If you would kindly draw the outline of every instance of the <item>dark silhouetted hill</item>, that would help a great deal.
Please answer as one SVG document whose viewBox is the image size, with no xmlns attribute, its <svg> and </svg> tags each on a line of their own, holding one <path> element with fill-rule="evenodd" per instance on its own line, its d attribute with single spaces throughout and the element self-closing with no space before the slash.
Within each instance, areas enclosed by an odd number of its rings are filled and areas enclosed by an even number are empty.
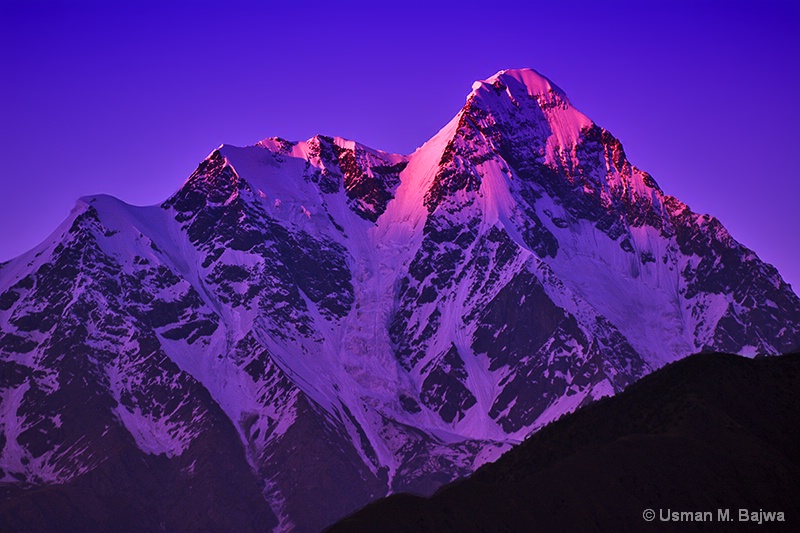
<svg viewBox="0 0 800 533">
<path fill-rule="evenodd" d="M 330 528 L 330 532 L 361 531 L 594 531 L 727 530 L 800 531 L 800 354 L 753 360 L 726 354 L 698 354 L 670 365 L 636 383 L 617 396 L 592 404 L 547 426 L 494 463 L 485 465 L 468 479 L 445 486 L 429 499 L 405 494 L 394 495 L 374 503 Z M 713 511 L 714 523 L 662 522 L 659 517 L 662 511 Z M 739 522 L 739 509 L 785 512 L 785 523 Z M 731 522 L 724 525 L 717 522 L 717 509 L 730 509 Z M 649 524 L 642 519 L 645 508 L 656 511 L 655 521 Z"/>
</svg>

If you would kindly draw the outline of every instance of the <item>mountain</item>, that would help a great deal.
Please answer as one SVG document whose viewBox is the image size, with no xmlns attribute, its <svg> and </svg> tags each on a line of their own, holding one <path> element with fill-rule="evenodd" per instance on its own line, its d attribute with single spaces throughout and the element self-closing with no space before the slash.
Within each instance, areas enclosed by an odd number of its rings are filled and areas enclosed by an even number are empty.
<svg viewBox="0 0 800 533">
<path fill-rule="evenodd" d="M 244 149 L 225 145 L 212 152 L 174 195 L 159 206 L 133 207 L 106 195 L 82 198 L 65 222 L 41 245 L 0 267 L 0 428 L 1 528 L 27 530 L 74 522 L 76 529 L 155 530 L 318 530 L 390 491 L 426 494 L 492 460 L 550 421 L 602 397 L 614 394 L 653 370 L 695 352 L 717 350 L 754 356 L 786 352 L 800 347 L 800 300 L 775 270 L 734 240 L 715 218 L 696 214 L 628 161 L 619 141 L 572 107 L 562 90 L 532 70 L 507 70 L 474 84 L 463 109 L 434 137 L 409 156 L 385 153 L 345 139 L 318 136 L 301 143 L 271 138 Z"/>
<path fill-rule="evenodd" d="M 406 494 L 394 495 L 374 503 L 329 529 L 330 533 L 350 531 L 561 531 L 716 530 L 713 524 L 661 521 L 675 512 L 712 512 L 712 522 L 718 522 L 718 509 L 728 510 L 731 521 L 724 529 L 752 531 L 761 527 L 774 531 L 796 531 L 800 518 L 800 430 L 800 354 L 754 360 L 717 353 L 692 356 L 647 376 L 617 396 L 603 400 L 554 422 L 492 464 L 485 465 L 469 478 L 441 488 L 430 500 Z M 649 525 L 643 518 L 645 508 L 656 512 L 654 523 Z M 783 523 L 776 514 L 769 523 L 762 513 L 783 513 Z M 746 520 L 741 520 L 740 509 L 746 509 Z"/>
</svg>

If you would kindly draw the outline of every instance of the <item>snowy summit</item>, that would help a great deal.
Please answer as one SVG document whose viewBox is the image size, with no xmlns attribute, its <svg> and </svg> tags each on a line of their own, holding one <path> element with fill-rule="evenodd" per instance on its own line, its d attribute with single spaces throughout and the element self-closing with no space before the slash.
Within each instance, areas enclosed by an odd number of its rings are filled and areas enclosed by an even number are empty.
<svg viewBox="0 0 800 533">
<path fill-rule="evenodd" d="M 461 112 L 411 156 L 388 154 L 345 139 L 320 136 L 296 143 L 273 137 L 244 148 L 224 145 L 210 154 L 173 196 L 157 206 L 133 207 L 106 195 L 81 199 L 69 217 L 43 244 L 0 267 L 0 443 L 0 475 L 15 496 L 8 521 L 48 498 L 47 487 L 62 487 L 94 530 L 109 525 L 81 506 L 126 502 L 131 528 L 190 530 L 202 523 L 216 529 L 315 531 L 390 491 L 427 493 L 493 459 L 543 425 L 598 398 L 614 394 L 652 370 L 695 352 L 717 350 L 754 356 L 782 353 L 800 346 L 800 301 L 776 270 L 731 237 L 720 222 L 663 193 L 653 177 L 630 164 L 619 141 L 572 106 L 563 91 L 533 70 L 504 70 L 474 85 Z M 70 515 L 62 500 L 52 500 L 52 517 Z M 233 524 L 229 509 L 248 509 Z"/>
</svg>

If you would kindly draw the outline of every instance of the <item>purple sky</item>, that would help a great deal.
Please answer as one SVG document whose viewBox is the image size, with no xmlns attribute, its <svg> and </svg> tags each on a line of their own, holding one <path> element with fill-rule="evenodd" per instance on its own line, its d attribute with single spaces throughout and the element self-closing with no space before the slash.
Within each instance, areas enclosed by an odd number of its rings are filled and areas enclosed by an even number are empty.
<svg viewBox="0 0 800 533">
<path fill-rule="evenodd" d="M 302 140 L 318 133 L 343 136 L 383 150 L 408 153 L 431 136 L 460 109 L 473 81 L 487 77 L 502 68 L 533 67 L 565 89 L 574 105 L 621 140 L 632 163 L 653 174 L 665 191 L 688 203 L 694 210 L 718 216 L 735 237 L 777 267 L 797 291 L 800 286 L 800 164 L 800 4 L 792 1 L 658 2 L 469 2 L 278 2 L 144 1 L 0 1 L 0 261 L 12 258 L 43 240 L 68 213 L 78 196 L 104 192 L 138 205 L 158 203 L 175 191 L 201 160 L 220 143 L 247 145 L 270 135 Z"/>
</svg>

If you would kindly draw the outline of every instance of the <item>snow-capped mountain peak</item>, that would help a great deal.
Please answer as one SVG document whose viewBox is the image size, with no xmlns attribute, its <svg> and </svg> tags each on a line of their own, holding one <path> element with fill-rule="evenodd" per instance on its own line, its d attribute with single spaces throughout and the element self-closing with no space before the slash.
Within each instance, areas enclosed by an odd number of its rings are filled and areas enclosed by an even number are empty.
<svg viewBox="0 0 800 533">
<path fill-rule="evenodd" d="M 593 121 L 572 107 L 565 93 L 548 79 L 531 69 L 517 69 L 513 70 L 502 70 L 485 80 L 473 83 L 472 92 L 467 98 L 467 108 L 475 108 L 473 119 L 477 121 L 483 119 L 483 113 L 488 115 L 487 120 L 491 120 L 508 128 L 534 128 L 546 143 L 547 148 L 545 154 L 551 156 L 553 151 L 559 148 L 567 149 L 578 141 L 582 130 L 593 127 Z"/>
<path fill-rule="evenodd" d="M 270 137 L 248 148 L 223 145 L 211 153 L 173 196 L 158 206 L 134 207 L 105 195 L 83 198 L 67 220 L 41 246 L 0 267 L 0 428 L 0 480 L 21 487 L 70 482 L 82 490 L 122 464 L 158 465 L 159 480 L 125 479 L 144 497 L 160 501 L 159 488 L 171 483 L 189 494 L 203 486 L 229 487 L 231 474 L 242 480 L 234 497 L 258 507 L 262 528 L 316 530 L 386 492 L 430 493 L 443 483 L 468 473 L 562 414 L 619 390 L 656 367 L 698 351 L 717 350 L 752 355 L 785 352 L 800 346 L 800 301 L 775 270 L 734 240 L 715 218 L 695 214 L 628 161 L 620 142 L 571 106 L 563 92 L 534 70 L 505 70 L 475 84 L 462 110 L 435 136 L 409 156 L 391 154 L 344 139 L 319 135 L 298 143 Z"/>
</svg>

